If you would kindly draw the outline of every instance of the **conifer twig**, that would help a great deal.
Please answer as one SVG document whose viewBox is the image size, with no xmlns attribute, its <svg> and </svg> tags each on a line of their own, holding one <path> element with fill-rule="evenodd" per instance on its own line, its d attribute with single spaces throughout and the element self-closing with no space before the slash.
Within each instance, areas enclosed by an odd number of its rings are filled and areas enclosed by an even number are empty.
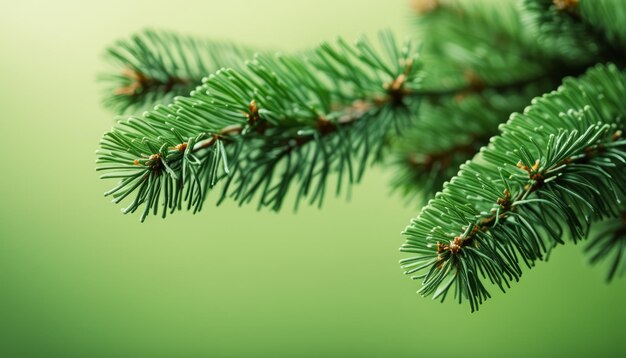
<svg viewBox="0 0 626 358">
<path fill-rule="evenodd" d="M 578 80 L 568 79 L 558 91 L 534 101 L 530 108 L 515 116 L 500 130 L 504 133 L 493 139 L 477 158 L 461 167 L 461 171 L 423 210 L 405 231 L 407 242 L 400 250 L 418 255 L 401 260 L 407 274 L 426 271 L 414 278 L 423 279 L 422 294 L 444 299 L 450 288 L 455 287 L 455 297 L 460 301 L 467 298 L 473 311 L 490 295 L 482 280 L 487 280 L 504 290 L 511 280 L 518 280 L 521 273 L 519 258 L 529 267 L 562 240 L 566 227 L 573 241 L 585 238 L 592 221 L 618 215 L 620 202 L 626 195 L 626 183 L 619 184 L 618 176 L 626 166 L 626 142 L 621 135 L 623 130 L 619 115 L 626 112 L 626 108 L 620 98 L 621 89 L 626 88 L 626 76 L 612 65 L 597 67 Z"/>
<path fill-rule="evenodd" d="M 136 191 L 138 196 L 124 211 L 131 212 L 145 204 L 142 221 L 151 210 L 156 213 L 161 205 L 163 214 L 182 208 L 182 202 L 187 200 L 187 207 L 199 210 L 210 188 L 223 179 L 226 183 L 220 201 L 230 195 L 241 203 L 250 201 L 257 192 L 262 197 L 259 206 L 269 206 L 278 211 L 291 183 L 298 180 L 302 185 L 297 197 L 306 196 L 315 176 L 318 182 L 311 198 L 321 202 L 328 174 L 333 170 L 339 173 L 338 192 L 345 174 L 349 183 L 359 180 L 370 157 L 379 158 L 387 132 L 402 122 L 402 117 L 409 112 L 419 81 L 419 67 L 413 47 L 409 42 L 400 49 L 388 33 L 381 36 L 383 44 L 394 51 L 385 59 L 376 54 L 367 41 L 362 41 L 353 47 L 340 40 L 336 48 L 323 44 L 311 57 L 289 56 L 259 56 L 248 65 L 248 71 L 223 70 L 207 78 L 203 86 L 192 93 L 191 97 L 180 97 L 171 105 L 158 107 L 141 118 L 132 117 L 105 135 L 99 158 L 100 170 L 116 170 L 111 174 L 105 174 L 104 178 L 123 178 L 119 185 L 109 192 L 117 203 Z M 359 157 L 358 169 L 354 170 L 353 157 Z M 157 203 L 161 190 L 169 186 L 168 190 Z M 312 77 L 314 72 L 328 77 Z"/>
<path fill-rule="evenodd" d="M 168 104 L 176 95 L 187 95 L 200 84 L 202 79 L 224 66 L 235 68 L 242 68 L 245 61 L 252 58 L 255 51 L 248 47 L 216 41 L 199 39 L 188 36 L 181 36 L 171 32 L 144 30 L 128 39 L 119 41 L 107 49 L 107 58 L 116 65 L 118 72 L 100 76 L 106 85 L 105 105 L 120 114 L 145 110 L 157 104 Z"/>
</svg>

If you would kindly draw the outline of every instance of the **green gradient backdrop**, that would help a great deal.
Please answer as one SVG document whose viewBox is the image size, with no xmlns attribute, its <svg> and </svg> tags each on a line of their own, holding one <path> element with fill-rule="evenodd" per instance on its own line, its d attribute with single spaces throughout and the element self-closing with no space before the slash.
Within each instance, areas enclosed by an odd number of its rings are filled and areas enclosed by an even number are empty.
<svg viewBox="0 0 626 358">
<path fill-rule="evenodd" d="M 292 0 L 239 1 L 97 1 L 3 2 L 0 12 L 0 134 L 2 138 L 0 189 L 0 357 L 40 356 L 44 357 L 331 356 L 616 356 L 623 352 L 626 288 L 623 280 L 605 286 L 601 269 L 590 270 L 576 245 L 556 249 L 552 261 L 524 274 L 523 281 L 505 295 L 498 294 L 476 314 L 451 302 L 442 305 L 416 296 L 416 284 L 402 275 L 398 265 L 401 231 L 418 209 L 404 206 L 400 197 L 388 195 L 388 173 L 370 170 L 363 184 L 353 189 L 353 201 L 329 198 L 323 210 L 305 208 L 297 214 L 256 212 L 253 207 L 207 207 L 200 215 L 179 214 L 164 221 L 153 218 L 142 226 L 136 216 L 125 216 L 101 194 L 111 184 L 99 181 L 93 167 L 99 136 L 113 124 L 112 115 L 101 109 L 96 74 L 105 68 L 100 58 L 106 45 L 147 25 L 288 50 L 305 48 L 340 34 L 349 38 L 385 27 L 403 35 L 410 32 L 409 6 L 403 0 L 374 2 L 331 0 L 301 2 Z"/>
</svg>

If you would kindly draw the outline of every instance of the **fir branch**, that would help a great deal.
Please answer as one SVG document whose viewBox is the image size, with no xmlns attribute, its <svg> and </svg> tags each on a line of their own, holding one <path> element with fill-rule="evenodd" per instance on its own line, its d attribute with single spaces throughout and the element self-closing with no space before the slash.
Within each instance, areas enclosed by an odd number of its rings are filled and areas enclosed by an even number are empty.
<svg viewBox="0 0 626 358">
<path fill-rule="evenodd" d="M 525 0 L 526 17 L 529 28 L 538 35 L 538 41 L 546 51 L 566 59 L 570 62 L 584 63 L 590 60 L 594 60 L 598 62 L 607 61 L 617 61 L 622 62 L 625 52 L 626 37 L 621 30 L 626 17 L 626 9 L 620 0 Z"/>
<path fill-rule="evenodd" d="M 522 272 L 520 260 L 530 267 L 554 246 L 562 241 L 567 230 L 574 241 L 585 238 L 592 221 L 618 216 L 620 202 L 626 194 L 622 175 L 626 161 L 626 141 L 621 137 L 622 125 L 620 118 L 626 111 L 621 95 L 626 87 L 626 76 L 612 65 L 595 67 L 579 80 L 567 79 L 559 90 L 534 101 L 522 114 L 515 115 L 501 128 L 502 134 L 493 138 L 474 160 L 462 166 L 458 175 L 425 207 L 404 233 L 408 239 L 400 251 L 417 254 L 401 261 L 408 274 L 423 272 L 412 278 L 424 280 L 419 293 L 443 300 L 453 286 L 457 301 L 468 300 L 472 311 L 490 296 L 484 281 L 489 281 L 504 291 L 512 280 L 518 280 Z"/>
<path fill-rule="evenodd" d="M 431 90 L 439 85 L 439 94 L 445 97 L 432 103 L 425 103 L 420 112 L 419 119 L 397 147 L 395 161 L 397 172 L 392 185 L 411 200 L 420 193 L 422 203 L 441 188 L 442 184 L 456 173 L 460 164 L 471 158 L 494 135 L 498 134 L 498 125 L 506 119 L 510 113 L 521 110 L 533 98 L 557 86 L 566 75 L 579 75 L 586 69 L 586 65 L 579 66 L 566 63 L 544 51 L 524 30 L 523 11 L 507 2 L 500 5 L 482 1 L 467 2 L 449 0 L 438 2 L 426 12 L 421 12 L 417 19 L 418 31 L 428 34 L 423 47 L 435 58 L 425 57 L 425 68 L 430 69 L 425 73 L 424 86 Z M 460 82 L 468 86 L 465 91 L 455 93 L 441 84 L 453 84 L 453 90 Z"/>
<path fill-rule="evenodd" d="M 112 195 L 116 204 L 134 193 L 134 198 L 123 212 L 133 212 L 143 206 L 142 221 L 151 212 L 165 214 L 184 207 L 199 211 L 209 191 L 221 180 L 225 181 L 220 202 L 230 196 L 240 203 L 250 202 L 257 193 L 260 197 L 259 206 L 278 210 L 293 182 L 299 183 L 297 201 L 306 196 L 321 203 L 329 173 L 338 173 L 337 193 L 345 180 L 349 184 L 359 180 L 370 158 L 378 159 L 388 132 L 397 127 L 416 104 L 420 78 L 415 46 L 409 42 L 400 48 L 390 34 L 382 34 L 381 41 L 388 51 L 386 59 L 378 55 L 368 41 L 362 40 L 352 47 L 340 39 L 336 46 L 325 44 L 306 56 L 257 56 L 245 71 L 221 70 L 207 78 L 202 87 L 192 92 L 191 97 L 179 97 L 170 105 L 157 107 L 140 118 L 134 117 L 120 123 L 104 136 L 98 156 L 99 170 L 110 171 L 102 177 L 121 179 L 118 185 L 105 195 Z"/>
<path fill-rule="evenodd" d="M 607 43 L 612 45 L 612 50 L 623 56 L 626 43 L 626 35 L 623 30 L 623 24 L 626 23 L 626 8 L 621 0 L 587 0 L 583 1 L 576 1 L 576 5 L 572 11 L 578 11 L 582 20 L 597 32 L 601 34 L 602 37 Z"/>
<path fill-rule="evenodd" d="M 546 63 L 555 62 L 553 58 L 548 58 L 542 48 L 537 45 L 536 40 L 526 29 L 521 8 L 510 2 L 447 0 L 439 0 L 436 7 L 431 11 L 419 14 L 415 19 L 417 31 L 423 38 L 424 66 L 430 70 L 425 74 L 424 87 L 429 88 L 448 84 L 452 87 L 457 87 L 459 83 L 473 83 L 479 86 L 489 87 L 501 85 L 508 86 L 515 84 L 528 83 L 531 78 L 537 79 L 549 72 L 545 67 Z"/>
<path fill-rule="evenodd" d="M 188 94 L 201 83 L 202 79 L 224 66 L 242 68 L 245 61 L 253 57 L 254 51 L 250 48 L 229 43 L 195 38 L 187 36 L 181 36 L 174 33 L 145 30 L 126 40 L 121 40 L 107 49 L 107 58 L 115 64 L 118 72 L 104 75 L 100 77 L 106 84 L 105 106 L 120 114 L 145 110 L 159 103 L 164 104 L 170 103 L 175 96 Z"/>
<path fill-rule="evenodd" d="M 525 0 L 524 5 L 526 25 L 530 32 L 536 35 L 537 42 L 544 52 L 571 62 L 586 63 L 597 59 L 604 50 L 603 45 L 586 24 L 581 20 L 578 10 L 578 1 L 544 0 Z"/>
</svg>

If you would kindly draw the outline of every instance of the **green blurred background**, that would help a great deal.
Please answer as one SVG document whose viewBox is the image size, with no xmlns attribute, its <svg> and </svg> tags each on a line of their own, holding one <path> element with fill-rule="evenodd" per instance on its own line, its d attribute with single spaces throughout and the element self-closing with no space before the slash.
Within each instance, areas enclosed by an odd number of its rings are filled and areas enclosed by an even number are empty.
<svg viewBox="0 0 626 358">
<path fill-rule="evenodd" d="M 113 116 L 102 108 L 96 75 L 108 68 L 101 59 L 105 46 L 147 26 L 287 50 L 303 49 L 341 34 L 349 39 L 387 27 L 402 35 L 411 33 L 411 14 L 406 0 L 372 2 L 337 0 L 299 1 L 290 0 L 124 1 L 65 1 L 3 2 L 0 11 L 0 133 L 3 145 L 0 194 L 0 357 L 75 357 L 320 356 L 623 356 L 626 289 L 623 279 L 606 286 L 601 268 L 589 269 L 579 247 L 571 245 L 557 249 L 549 263 L 540 263 L 505 295 L 498 294 L 475 314 L 451 301 L 443 305 L 415 295 L 417 284 L 402 275 L 399 265 L 400 232 L 419 207 L 404 205 L 401 197 L 390 195 L 387 183 L 391 174 L 372 169 L 354 190 L 351 202 L 330 197 L 322 210 L 306 207 L 296 214 L 287 211 L 277 214 L 229 204 L 216 208 L 209 205 L 197 216 L 181 213 L 164 220 L 153 218 L 141 225 L 137 216 L 125 216 L 101 194 L 113 183 L 98 180 L 93 166 L 99 138 L 113 124 Z"/>
</svg>

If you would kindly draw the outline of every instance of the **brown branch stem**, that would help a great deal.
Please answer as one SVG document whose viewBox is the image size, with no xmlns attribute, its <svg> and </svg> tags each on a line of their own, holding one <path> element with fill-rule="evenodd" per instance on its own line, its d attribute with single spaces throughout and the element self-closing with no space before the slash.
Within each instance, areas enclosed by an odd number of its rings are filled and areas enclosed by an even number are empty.
<svg viewBox="0 0 626 358">
<path fill-rule="evenodd" d="M 113 91 L 113 94 L 124 96 L 136 96 L 149 91 L 149 88 L 154 87 L 163 87 L 163 92 L 169 92 L 175 85 L 183 85 L 191 83 L 190 79 L 177 77 L 173 76 L 169 76 L 166 81 L 150 77 L 138 70 L 127 68 L 122 73 L 122 75 L 130 79 L 132 82 L 126 86 L 118 88 Z"/>
</svg>

